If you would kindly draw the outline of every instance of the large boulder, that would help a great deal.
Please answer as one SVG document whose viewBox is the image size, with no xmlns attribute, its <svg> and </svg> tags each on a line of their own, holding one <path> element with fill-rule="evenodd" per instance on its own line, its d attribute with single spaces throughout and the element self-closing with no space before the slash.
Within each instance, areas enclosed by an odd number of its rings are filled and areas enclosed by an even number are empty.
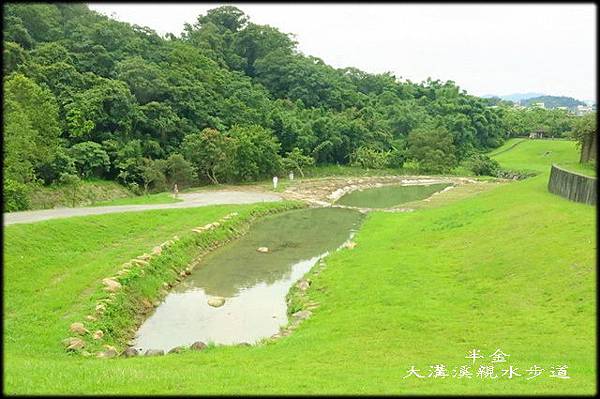
<svg viewBox="0 0 600 399">
<path fill-rule="evenodd" d="M 136 264 L 142 267 L 146 266 L 150 263 L 148 261 L 140 259 L 133 259 L 132 258 L 131 263 Z"/>
<path fill-rule="evenodd" d="M 186 348 L 183 346 L 178 346 L 173 348 L 168 351 L 169 354 L 174 353 L 180 353 Z"/>
<path fill-rule="evenodd" d="M 147 349 L 144 355 L 147 356 L 161 356 L 165 354 L 164 351 L 165 350 L 153 349 Z"/>
<path fill-rule="evenodd" d="M 76 322 L 71 324 L 69 330 L 74 333 L 81 335 L 83 335 L 89 332 L 84 326 L 83 323 L 79 322 Z"/>
<path fill-rule="evenodd" d="M 310 284 L 307 280 L 302 280 L 298 283 L 297 287 L 302 291 L 306 291 L 309 288 Z"/>
<path fill-rule="evenodd" d="M 141 302 L 143 306 L 145 309 L 149 309 L 153 308 L 153 306 L 152 302 L 147 299 L 148 298 L 143 298 Z"/>
<path fill-rule="evenodd" d="M 346 248 L 351 249 L 355 248 L 357 244 L 356 243 L 352 241 L 349 241 L 347 242 L 343 245 L 345 249 Z"/>
<path fill-rule="evenodd" d="M 106 350 L 97 353 L 97 357 L 100 358 L 113 358 L 119 355 L 117 351 L 114 347 L 108 345 L 105 345 Z"/>
<path fill-rule="evenodd" d="M 139 353 L 138 350 L 132 347 L 128 347 L 123 353 L 122 356 L 127 357 L 133 357 L 138 356 Z"/>
<path fill-rule="evenodd" d="M 105 286 L 105 290 L 109 292 L 114 292 L 120 289 L 121 288 L 121 284 L 117 281 L 111 278 L 106 278 L 102 280 L 102 281 Z"/>
<path fill-rule="evenodd" d="M 225 298 L 221 297 L 210 297 L 207 302 L 209 306 L 214 307 L 219 307 L 223 306 L 225 302 Z"/>
<path fill-rule="evenodd" d="M 151 255 L 150 254 L 144 253 L 144 254 L 137 257 L 136 258 L 136 259 L 144 261 L 147 261 L 151 259 Z"/>
<path fill-rule="evenodd" d="M 85 343 L 81 338 L 71 337 L 70 337 L 63 340 L 62 343 L 66 348 L 67 350 L 72 351 L 80 350 L 84 348 L 85 347 Z"/>
<path fill-rule="evenodd" d="M 312 312 L 309 310 L 301 310 L 291 315 L 295 318 L 299 320 L 303 320 L 306 319 L 312 315 Z"/>
<path fill-rule="evenodd" d="M 261 253 L 267 253 L 269 252 L 269 248 L 267 247 L 261 247 L 257 248 L 257 251 Z"/>
<path fill-rule="evenodd" d="M 196 341 L 198 342 L 194 342 L 190 347 L 190 349 L 197 351 L 200 351 L 206 348 L 207 346 L 206 344 L 200 341 Z"/>
</svg>

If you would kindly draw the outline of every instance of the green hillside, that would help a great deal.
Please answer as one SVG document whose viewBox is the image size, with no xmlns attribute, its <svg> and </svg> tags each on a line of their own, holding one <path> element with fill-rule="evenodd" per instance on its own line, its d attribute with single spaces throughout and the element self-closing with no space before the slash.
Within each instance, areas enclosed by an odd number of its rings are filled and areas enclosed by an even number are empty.
<svg viewBox="0 0 600 399">
<path fill-rule="evenodd" d="M 5 228 L 4 293 L 4 389 L 7 394 L 514 394 L 592 394 L 596 393 L 596 208 L 571 202 L 547 192 L 547 172 L 552 162 L 570 162 L 578 156 L 571 141 L 527 141 L 495 157 L 505 167 L 540 171 L 536 177 L 495 187 L 462 201 L 409 213 L 371 212 L 355 238 L 358 246 L 331 254 L 320 273 L 310 273 L 309 299 L 320 303 L 314 314 L 287 337 L 268 344 L 250 347 L 213 347 L 206 350 L 159 357 L 105 360 L 65 354 L 60 344 L 73 320 L 81 320 L 90 304 L 90 291 L 102 277 L 119 269 L 121 263 L 177 233 L 184 237 L 192 226 L 211 221 L 236 209 L 243 217 L 258 206 L 223 206 L 73 218 Z M 466 356 L 474 347 L 487 357 L 498 349 L 510 355 L 509 363 L 497 365 L 496 380 L 478 378 L 477 369 Z M 471 364 L 472 378 L 404 378 L 412 365 L 426 375 L 432 366 L 440 364 L 452 368 Z M 570 379 L 551 378 L 551 368 L 566 365 Z M 501 376 L 507 365 L 512 365 L 522 377 Z M 545 370 L 538 378 L 527 379 L 534 364 Z"/>
<path fill-rule="evenodd" d="M 539 96 L 526 99 L 521 101 L 521 105 L 529 107 L 538 102 L 544 103 L 545 108 L 549 108 L 566 107 L 572 110 L 576 109 L 578 105 L 586 105 L 586 103 L 571 97 L 561 96 Z"/>
</svg>

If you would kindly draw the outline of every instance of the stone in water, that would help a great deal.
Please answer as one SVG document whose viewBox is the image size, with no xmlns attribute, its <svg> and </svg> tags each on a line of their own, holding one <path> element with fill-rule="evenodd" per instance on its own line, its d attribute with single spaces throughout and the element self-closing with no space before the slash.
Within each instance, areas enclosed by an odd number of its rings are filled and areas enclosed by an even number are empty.
<svg viewBox="0 0 600 399">
<path fill-rule="evenodd" d="M 210 297 L 207 302 L 209 306 L 215 307 L 219 307 L 223 306 L 225 302 L 225 298 L 221 297 Z"/>
</svg>

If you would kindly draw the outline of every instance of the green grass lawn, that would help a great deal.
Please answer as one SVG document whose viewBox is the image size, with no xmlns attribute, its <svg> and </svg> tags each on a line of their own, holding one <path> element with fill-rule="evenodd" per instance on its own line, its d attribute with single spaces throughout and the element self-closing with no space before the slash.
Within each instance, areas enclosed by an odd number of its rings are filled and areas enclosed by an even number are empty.
<svg viewBox="0 0 600 399">
<path fill-rule="evenodd" d="M 137 196 L 136 197 L 122 198 L 111 200 L 99 202 L 89 206 L 105 206 L 128 205 L 156 204 L 174 203 L 183 201 L 178 198 L 174 198 L 172 194 L 167 192 Z"/>
<path fill-rule="evenodd" d="M 179 232 L 218 218 L 231 211 L 248 212 L 256 205 L 209 207 L 73 218 L 5 228 L 4 392 L 11 394 L 390 394 L 592 394 L 596 392 L 595 207 L 577 203 L 549 193 L 546 188 L 550 163 L 577 160 L 573 142 L 531 141 L 496 156 L 504 168 L 538 170 L 537 177 L 493 187 L 468 198 L 409 213 L 370 212 L 355 239 L 357 247 L 336 252 L 326 259 L 326 268 L 313 276 L 308 298 L 321 303 L 312 316 L 288 337 L 256 347 L 214 347 L 207 350 L 160 357 L 104 360 L 65 354 L 60 344 L 71 321 L 80 320 L 91 288 L 103 277 L 118 269 L 121 263 Z M 523 376 L 510 379 L 404 378 L 412 365 L 426 375 L 431 365 L 443 364 L 449 368 L 470 364 L 465 355 L 474 347 L 487 357 L 478 364 L 489 364 L 488 356 L 498 348 L 510 355 L 509 362 Z M 570 380 L 549 378 L 550 367 L 567 364 Z M 535 364 L 546 370 L 537 379 L 527 380 L 526 370 Z"/>
<path fill-rule="evenodd" d="M 596 166 L 592 163 L 584 163 L 584 164 L 577 162 L 564 162 L 559 164 L 559 166 L 570 171 L 588 176 L 597 177 Z"/>
<path fill-rule="evenodd" d="M 499 162 L 502 166 L 510 169 L 531 171 L 549 173 L 552 163 L 576 163 L 579 159 L 579 151 L 577 150 L 575 141 L 561 140 L 540 140 L 518 139 L 510 139 L 501 147 L 490 155 Z M 516 145 L 511 149 L 512 145 Z"/>
</svg>

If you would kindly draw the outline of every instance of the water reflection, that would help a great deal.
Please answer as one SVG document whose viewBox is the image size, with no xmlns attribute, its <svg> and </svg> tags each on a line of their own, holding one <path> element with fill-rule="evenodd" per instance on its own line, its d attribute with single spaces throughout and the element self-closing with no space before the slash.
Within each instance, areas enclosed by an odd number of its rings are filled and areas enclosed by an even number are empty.
<svg viewBox="0 0 600 399">
<path fill-rule="evenodd" d="M 333 208 L 318 208 L 293 211 L 269 217 L 257 223 L 248 234 L 238 240 L 215 251 L 204 259 L 187 279 L 173 290 L 150 318 L 141 326 L 134 346 L 143 350 L 151 348 L 168 350 L 178 345 L 188 345 L 196 341 L 230 344 L 245 342 L 252 343 L 276 333 L 280 326 L 287 323 L 285 296 L 292 284 L 305 274 L 327 252 L 340 246 L 348 237 L 351 231 L 357 227 L 363 215 L 352 210 Z M 221 296 L 226 298 L 225 304 L 217 309 L 209 306 L 206 301 L 212 296 Z M 269 247 L 269 253 L 260 253 L 255 250 L 262 246 Z"/>
</svg>

